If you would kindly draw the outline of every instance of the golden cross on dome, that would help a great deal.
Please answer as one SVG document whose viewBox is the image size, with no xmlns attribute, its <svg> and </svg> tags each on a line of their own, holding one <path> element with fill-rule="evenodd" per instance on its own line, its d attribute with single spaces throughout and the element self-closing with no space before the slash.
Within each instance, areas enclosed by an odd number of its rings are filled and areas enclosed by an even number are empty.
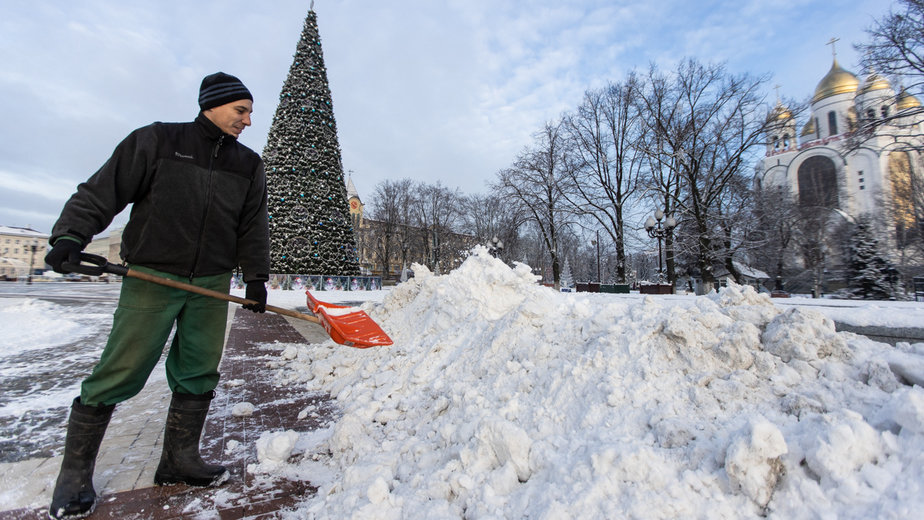
<svg viewBox="0 0 924 520">
<path fill-rule="evenodd" d="M 835 43 L 840 40 L 838 39 L 840 38 L 832 37 L 827 44 L 827 45 L 831 45 L 833 58 L 836 59 L 836 52 Z"/>
</svg>

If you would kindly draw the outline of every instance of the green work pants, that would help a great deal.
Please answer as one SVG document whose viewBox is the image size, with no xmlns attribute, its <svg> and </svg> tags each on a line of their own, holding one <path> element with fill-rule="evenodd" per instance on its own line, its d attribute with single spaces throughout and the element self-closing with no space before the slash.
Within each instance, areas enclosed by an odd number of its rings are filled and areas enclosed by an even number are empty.
<svg viewBox="0 0 924 520">
<path fill-rule="evenodd" d="M 81 402 L 89 406 L 117 404 L 139 393 L 162 354 L 169 335 L 175 324 L 176 330 L 165 364 L 168 383 L 172 392 L 201 395 L 216 388 L 219 378 L 218 368 L 223 348 L 228 310 L 228 302 L 133 278 L 124 276 L 118 306 L 114 314 L 112 329 L 106 346 L 97 365 L 81 385 Z M 231 273 L 193 278 L 191 284 L 228 294 Z M 190 283 L 189 279 L 133 265 L 132 269 L 179 281 Z"/>
</svg>

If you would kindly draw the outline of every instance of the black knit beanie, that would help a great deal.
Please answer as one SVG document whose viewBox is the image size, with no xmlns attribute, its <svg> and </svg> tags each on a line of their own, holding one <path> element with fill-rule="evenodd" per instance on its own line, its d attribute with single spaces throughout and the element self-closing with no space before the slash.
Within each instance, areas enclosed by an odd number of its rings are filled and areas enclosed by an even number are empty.
<svg viewBox="0 0 924 520">
<path fill-rule="evenodd" d="M 205 110 L 243 99 L 253 100 L 251 93 L 237 77 L 220 72 L 218 72 L 205 77 L 201 83 L 198 101 L 201 110 Z"/>
</svg>

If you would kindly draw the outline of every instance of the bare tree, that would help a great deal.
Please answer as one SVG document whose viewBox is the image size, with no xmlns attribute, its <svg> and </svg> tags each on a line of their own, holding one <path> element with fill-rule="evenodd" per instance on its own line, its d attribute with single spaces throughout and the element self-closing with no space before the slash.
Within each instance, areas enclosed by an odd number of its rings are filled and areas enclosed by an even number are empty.
<svg viewBox="0 0 924 520">
<path fill-rule="evenodd" d="M 716 210 L 716 223 L 718 234 L 721 239 L 717 248 L 717 255 L 721 260 L 726 271 L 734 277 L 736 283 L 744 284 L 745 280 L 736 260 L 743 260 L 756 245 L 752 238 L 756 223 L 751 217 L 751 210 L 754 203 L 753 192 L 750 188 L 750 180 L 740 174 L 734 176 L 729 180 L 724 196 L 719 198 Z"/>
<path fill-rule="evenodd" d="M 625 82 L 611 84 L 602 89 L 587 91 L 580 106 L 563 120 L 563 128 L 569 139 L 569 146 L 573 153 L 574 167 L 566 169 L 561 189 L 563 195 L 576 210 L 577 214 L 588 217 L 597 229 L 601 228 L 613 240 L 617 262 L 617 281 L 624 283 L 626 279 L 626 248 L 625 227 L 626 207 L 637 191 L 637 181 L 644 157 L 638 143 L 645 135 L 639 108 L 633 101 L 640 89 L 638 78 L 631 73 Z"/>
<path fill-rule="evenodd" d="M 472 235 L 480 243 L 486 245 L 495 237 L 504 244 L 499 256 L 504 259 L 518 259 L 522 256 L 520 230 L 526 216 L 519 205 L 510 203 L 496 193 L 489 195 L 470 195 L 462 199 L 462 208 L 464 215 L 464 226 L 463 231 Z"/>
<path fill-rule="evenodd" d="M 654 82 L 646 106 L 651 106 L 645 116 L 656 133 L 651 142 L 664 148 L 649 150 L 655 164 L 664 164 L 664 157 L 677 158 L 667 164 L 679 168 L 680 194 L 669 199 L 675 205 L 682 225 L 677 232 L 687 234 L 685 243 L 706 289 L 714 283 L 713 267 L 719 262 L 731 266 L 729 255 L 734 251 L 725 245 L 730 233 L 728 227 L 736 224 L 739 220 L 724 218 L 722 211 L 729 207 L 732 186 L 739 185 L 745 177 L 752 147 L 760 143 L 767 124 L 764 99 L 760 90 L 767 76 L 734 75 L 726 71 L 724 65 L 705 65 L 691 59 L 682 62 L 667 84 Z M 668 91 L 658 96 L 655 91 L 669 85 Z"/>
<path fill-rule="evenodd" d="M 459 190 L 446 187 L 439 182 L 435 184 L 418 184 L 415 189 L 414 215 L 419 232 L 418 238 L 427 258 L 427 267 L 439 274 L 442 268 L 452 268 L 448 265 L 441 265 L 447 248 L 452 248 L 452 236 L 459 226 L 461 215 L 460 199 L 461 195 Z"/>
<path fill-rule="evenodd" d="M 378 184 L 374 190 L 369 217 L 377 223 L 370 231 L 371 243 L 367 245 L 372 249 L 374 261 L 382 265 L 382 275 L 387 278 L 390 274 L 390 264 L 395 246 L 395 236 L 400 225 L 399 212 L 396 202 L 399 188 L 396 182 L 387 180 Z"/>
<path fill-rule="evenodd" d="M 906 87 L 918 92 L 922 91 L 922 80 L 924 80 L 924 0 L 896 0 L 897 9 L 893 9 L 881 18 L 875 21 L 867 31 L 870 38 L 869 42 L 853 45 L 861 54 L 862 64 L 870 70 L 887 75 Z"/>
<path fill-rule="evenodd" d="M 768 187 L 759 182 L 755 188 L 752 207 L 755 226 L 751 233 L 751 240 L 757 246 L 752 253 L 756 266 L 772 274 L 776 281 L 775 290 L 783 290 L 782 281 L 785 275 L 785 268 L 793 252 L 795 228 L 798 224 L 799 215 L 794 197 L 787 186 L 772 186 Z"/>
<path fill-rule="evenodd" d="M 924 0 L 896 0 L 896 7 L 874 22 L 867 30 L 868 42 L 853 45 L 861 55 L 861 65 L 872 73 L 890 78 L 893 84 L 900 86 L 899 95 L 890 99 L 875 98 L 872 105 L 858 108 L 858 123 L 847 140 L 848 146 L 854 149 L 862 146 L 871 139 L 883 137 L 901 141 L 918 152 L 924 152 L 924 141 L 919 122 L 924 111 L 924 106 L 910 97 L 914 94 L 921 95 L 924 91 Z"/>
<path fill-rule="evenodd" d="M 636 99 L 642 116 L 641 120 L 645 126 L 645 138 L 640 144 L 644 151 L 647 175 L 639 179 L 640 185 L 644 187 L 647 199 L 651 200 L 655 209 L 661 209 L 665 214 L 677 217 L 681 227 L 680 215 L 676 213 L 676 201 L 680 199 L 682 192 L 680 172 L 682 167 L 681 159 L 685 160 L 683 122 L 684 114 L 677 89 L 672 78 L 658 71 L 653 65 L 649 70 L 644 89 Z M 676 278 L 676 259 L 674 243 L 675 235 L 673 231 L 666 234 L 665 241 L 667 280 L 673 283 Z"/>
<path fill-rule="evenodd" d="M 371 205 L 370 218 L 375 222 L 370 225 L 370 242 L 368 246 L 373 252 L 373 258 L 383 266 L 383 276 L 387 277 L 392 276 L 391 265 L 393 260 L 396 256 L 401 259 L 402 265 L 406 264 L 411 247 L 410 232 L 413 228 L 410 213 L 412 206 L 412 195 L 413 182 L 409 179 L 402 179 L 397 181 L 387 180 L 380 183 L 375 188 Z"/>
<path fill-rule="evenodd" d="M 535 143 L 520 153 L 513 166 L 499 172 L 494 188 L 506 198 L 516 203 L 528 216 L 528 221 L 535 225 L 546 250 L 550 256 L 554 283 L 560 287 L 561 255 L 560 241 L 562 230 L 570 224 L 570 217 L 572 210 L 561 193 L 560 186 L 567 177 L 570 159 L 568 155 L 560 123 L 546 123 L 545 127 L 535 135 Z"/>
<path fill-rule="evenodd" d="M 415 210 L 416 206 L 415 189 L 415 183 L 410 179 L 402 179 L 398 181 L 399 186 L 395 193 L 396 198 L 395 203 L 397 208 L 399 225 L 396 231 L 395 239 L 399 254 L 402 272 L 410 262 L 425 260 L 423 255 L 413 255 L 418 234 L 415 225 Z"/>
<path fill-rule="evenodd" d="M 538 226 L 531 220 L 527 219 L 525 223 L 520 229 L 520 250 L 522 255 L 521 260 L 528 265 L 532 266 L 534 274 L 546 274 L 544 267 L 549 264 L 549 255 L 544 241 L 541 237 L 541 233 Z M 508 258 L 517 259 L 517 257 L 508 256 Z M 544 276 L 544 280 L 550 278 Z"/>
</svg>

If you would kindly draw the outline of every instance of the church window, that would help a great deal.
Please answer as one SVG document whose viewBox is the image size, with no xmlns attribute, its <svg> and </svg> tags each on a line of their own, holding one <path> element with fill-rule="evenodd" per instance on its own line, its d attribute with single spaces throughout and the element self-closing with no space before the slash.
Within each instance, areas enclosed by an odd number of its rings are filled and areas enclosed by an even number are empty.
<svg viewBox="0 0 924 520">
<path fill-rule="evenodd" d="M 885 118 L 889 117 L 889 107 L 885 105 L 881 107 L 881 113 L 883 118 Z"/>
<path fill-rule="evenodd" d="M 776 149 L 774 150 L 779 149 L 779 142 L 777 137 L 775 135 L 773 138 L 773 148 Z"/>
<path fill-rule="evenodd" d="M 872 120 L 876 119 L 876 111 L 872 108 L 871 108 L 867 110 L 867 115 L 870 120 Z"/>
<path fill-rule="evenodd" d="M 838 133 L 837 128 L 837 120 L 835 111 L 829 111 L 828 116 L 829 134 L 833 136 Z"/>
<path fill-rule="evenodd" d="M 799 199 L 801 205 L 808 206 L 820 206 L 832 208 L 838 207 L 838 190 L 835 163 L 827 157 L 821 155 L 810 157 L 799 166 L 797 175 L 798 179 Z"/>
<path fill-rule="evenodd" d="M 783 139 L 783 145 L 784 149 L 788 148 L 789 146 L 789 136 L 788 134 L 784 134 Z"/>
</svg>

